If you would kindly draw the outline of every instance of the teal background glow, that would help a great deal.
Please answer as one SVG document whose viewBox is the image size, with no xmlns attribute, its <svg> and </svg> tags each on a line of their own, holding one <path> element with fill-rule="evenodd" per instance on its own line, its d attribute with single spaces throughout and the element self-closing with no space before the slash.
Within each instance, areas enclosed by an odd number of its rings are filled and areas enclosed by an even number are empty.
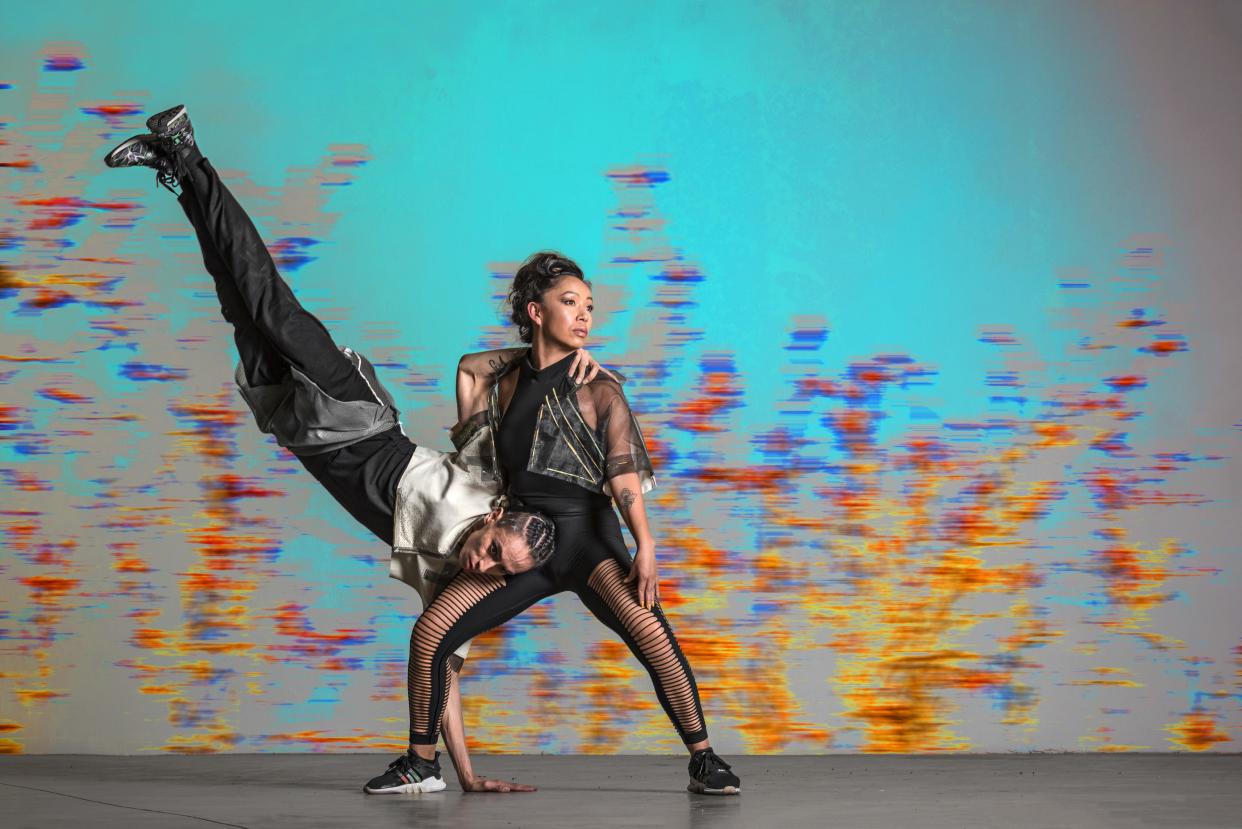
<svg viewBox="0 0 1242 829">
<path fill-rule="evenodd" d="M 179 207 L 141 171 L 103 169 L 101 156 L 161 108 L 187 103 L 202 145 L 269 240 L 306 235 L 313 260 L 286 276 L 338 339 L 382 362 L 412 438 L 445 448 L 457 356 L 500 339 L 496 279 L 532 251 L 553 247 L 578 260 L 596 282 L 598 359 L 635 377 L 626 390 L 660 448 L 662 571 L 684 598 L 669 614 L 697 669 L 716 746 L 728 751 L 1237 750 L 1242 623 L 1237 607 L 1239 353 L 1242 83 L 1242 15 L 1231 3 L 552 3 L 157 3 L 42 3 L 7 7 L 0 30 L 0 320 L 0 496 L 7 502 L 0 638 L 0 741 L 16 752 L 92 751 L 373 749 L 401 744 L 410 595 L 384 579 L 385 552 L 261 434 L 228 384 L 234 354 Z M 500 751 L 666 751 L 677 745 L 632 658 L 563 596 L 483 644 L 466 690 L 478 747 Z M 901 574 L 926 573 L 932 594 L 964 550 L 959 520 L 977 479 L 1004 479 L 1014 501 L 988 504 L 1000 533 L 969 542 L 985 576 L 963 582 L 929 640 L 904 641 L 898 619 L 833 616 L 832 607 L 917 606 Z M 666 222 L 648 235 L 705 277 L 684 290 L 685 320 L 665 317 L 659 263 L 617 264 L 616 256 L 645 249 L 616 229 L 619 204 Z M 272 548 L 227 572 L 250 585 L 197 593 L 201 535 L 223 526 Z M 924 545 L 916 531 L 878 548 L 922 484 L 945 496 L 931 524 L 951 529 Z M 841 392 L 884 355 L 906 355 L 922 372 L 911 380 Z M 137 205 L 111 213 L 91 207 L 64 227 L 33 227 L 56 196 Z M 951 664 L 916 693 L 884 655 L 898 651 Z M 903 459 L 912 435 L 944 440 L 958 466 L 912 469 Z M 100 288 L 74 283 L 70 253 L 126 260 L 89 268 L 121 279 Z M 211 494 L 228 474 L 276 492 L 220 507 Z M 197 636 L 236 611 L 245 623 L 210 635 L 254 646 L 237 654 L 204 651 Z M 631 671 L 633 710 L 610 710 L 607 665 Z M 897 699 L 913 725 L 893 734 L 867 704 Z M 618 186 L 617 170 L 659 170 L 669 180 L 650 189 Z M 165 382 L 137 381 L 122 371 L 133 360 L 183 372 Z M 748 476 L 802 464 L 816 470 L 765 489 Z M 68 411 L 136 413 L 138 420 L 66 425 Z M 846 447 L 844 412 L 866 418 L 870 444 Z M 1136 560 L 1097 552 L 1116 528 L 1139 550 Z M 741 649 L 724 655 L 695 633 L 724 625 Z M 1113 408 L 1093 408 L 1130 373 L 1146 380 Z M 82 110 L 106 102 L 136 107 L 112 123 Z M 798 327 L 824 335 L 817 349 L 789 350 Z M 78 71 L 47 72 L 48 54 L 79 55 Z M 714 571 L 696 541 L 727 552 L 731 567 Z M 43 289 L 73 294 L 47 308 L 27 304 Z M 775 433 L 806 441 L 805 448 L 767 451 Z M 796 391 L 810 377 L 840 384 L 829 392 Z M 532 688 L 555 689 L 555 704 L 532 702 Z M 1013 333 L 1014 347 L 984 342 L 996 330 Z M 1129 481 L 1114 500 L 1101 474 Z M 153 569 L 125 571 L 131 554 Z"/>
</svg>

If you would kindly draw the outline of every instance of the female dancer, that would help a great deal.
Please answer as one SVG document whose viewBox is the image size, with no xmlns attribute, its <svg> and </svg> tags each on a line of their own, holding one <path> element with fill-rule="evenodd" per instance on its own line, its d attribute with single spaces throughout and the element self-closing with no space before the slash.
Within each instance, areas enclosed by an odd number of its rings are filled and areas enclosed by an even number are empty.
<svg viewBox="0 0 1242 829">
<path fill-rule="evenodd" d="M 738 794 L 740 781 L 710 747 L 695 680 L 659 605 L 654 542 L 648 525 L 642 493 L 654 484 L 646 448 L 617 379 L 602 374 L 582 385 L 570 376 L 571 359 L 589 337 L 593 308 L 590 289 L 577 265 L 556 253 L 543 252 L 531 256 L 515 275 L 509 298 L 521 339 L 532 347 L 515 359 L 502 363 L 492 355 L 469 355 L 461 362 L 468 382 L 459 383 L 459 411 L 490 422 L 496 435 L 498 461 L 508 481 L 510 496 L 554 518 L 557 526 L 556 550 L 547 563 L 523 574 L 459 573 L 420 617 L 413 631 L 411 650 L 411 745 L 421 762 L 430 762 L 451 683 L 447 657 L 460 643 L 506 621 L 544 597 L 572 589 L 597 618 L 614 630 L 649 671 L 661 704 L 690 752 L 690 792 L 710 794 Z M 631 560 L 605 487 L 621 509 L 637 545 L 637 556 Z"/>
<path fill-rule="evenodd" d="M 394 549 L 389 573 L 419 589 L 425 608 L 459 568 L 477 574 L 517 574 L 544 562 L 553 551 L 554 527 L 545 517 L 529 512 L 505 511 L 500 478 L 493 474 L 491 425 L 481 420 L 459 424 L 451 434 L 458 451 L 447 454 L 416 445 L 403 434 L 394 402 L 365 357 L 347 348 L 338 349 L 322 323 L 300 305 L 282 278 L 252 223 L 199 150 L 185 106 L 178 106 L 152 116 L 146 123 L 151 134 L 135 136 L 116 147 L 104 159 L 109 167 L 140 166 L 155 168 L 161 185 L 181 184 L 179 202 L 196 231 L 206 266 L 214 281 L 224 318 L 232 323 L 240 360 L 234 376 L 261 429 L 291 451 L 349 513 Z M 464 791 L 532 790 L 528 786 L 473 776 L 466 750 L 456 687 L 445 716 L 445 737 Z M 399 760 L 369 791 L 435 791 L 445 788 L 437 761 L 413 769 Z M 581 380 L 590 380 L 599 368 L 583 351 L 574 365 Z M 462 647 L 451 658 L 455 674 L 467 652 Z M 511 352 L 493 352 L 483 358 L 502 359 Z M 460 374 L 458 386 L 471 382 L 469 374 Z"/>
</svg>

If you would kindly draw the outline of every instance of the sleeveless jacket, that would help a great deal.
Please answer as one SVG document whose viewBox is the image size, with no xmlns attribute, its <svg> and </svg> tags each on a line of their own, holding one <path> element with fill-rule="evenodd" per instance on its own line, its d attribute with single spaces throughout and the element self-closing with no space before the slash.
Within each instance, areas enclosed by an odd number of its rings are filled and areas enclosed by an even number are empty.
<svg viewBox="0 0 1242 829">
<path fill-rule="evenodd" d="M 625 379 L 619 372 L 610 370 L 616 380 L 600 372 L 593 381 L 579 385 L 569 374 L 549 391 L 539 408 L 526 470 L 576 484 L 595 493 L 604 493 L 604 485 L 610 478 L 629 472 L 638 473 L 641 491 L 646 493 L 656 486 L 652 466 L 643 437 L 622 390 Z M 457 426 L 454 431 L 467 435 L 486 429 L 488 440 L 486 456 L 481 456 L 481 462 L 489 463 L 493 480 L 503 481 L 493 438 L 502 417 L 501 404 L 502 391 L 511 396 L 521 359 L 528 359 L 530 349 L 509 351 L 511 359 L 493 374 L 484 407 Z"/>
</svg>

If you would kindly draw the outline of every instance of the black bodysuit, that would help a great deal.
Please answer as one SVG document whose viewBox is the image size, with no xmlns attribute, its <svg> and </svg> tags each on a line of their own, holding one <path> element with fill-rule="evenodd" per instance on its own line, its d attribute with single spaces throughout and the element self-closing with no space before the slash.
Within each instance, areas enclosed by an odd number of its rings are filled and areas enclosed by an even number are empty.
<svg viewBox="0 0 1242 829">
<path fill-rule="evenodd" d="M 705 723 L 694 677 L 660 608 L 644 609 L 637 600 L 635 585 L 624 583 L 633 561 L 621 534 L 620 522 L 608 496 L 526 469 L 539 408 L 549 390 L 564 378 L 574 355 L 538 371 L 524 360 L 515 389 L 496 436 L 498 457 L 510 486 L 510 493 L 528 508 L 543 512 L 555 521 L 557 532 L 556 552 L 544 565 L 526 573 L 506 576 L 488 576 L 462 571 L 421 615 L 412 634 L 409 680 L 411 743 L 435 745 L 451 679 L 446 658 L 464 642 L 512 618 L 541 599 L 571 589 L 598 619 L 617 633 L 648 670 L 661 703 L 684 743 L 691 744 L 707 739 Z"/>
</svg>

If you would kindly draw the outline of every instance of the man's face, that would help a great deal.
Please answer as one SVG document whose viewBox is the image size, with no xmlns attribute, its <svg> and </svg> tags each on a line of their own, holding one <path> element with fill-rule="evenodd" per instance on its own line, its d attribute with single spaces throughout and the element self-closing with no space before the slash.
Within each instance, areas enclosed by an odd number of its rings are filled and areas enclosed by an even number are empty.
<svg viewBox="0 0 1242 829">
<path fill-rule="evenodd" d="M 524 536 L 511 530 L 496 527 L 495 523 L 501 513 L 497 511 L 488 515 L 481 526 L 470 534 L 463 544 L 459 559 L 462 569 L 469 572 L 490 575 L 510 575 L 533 569 L 534 563 Z"/>
</svg>

